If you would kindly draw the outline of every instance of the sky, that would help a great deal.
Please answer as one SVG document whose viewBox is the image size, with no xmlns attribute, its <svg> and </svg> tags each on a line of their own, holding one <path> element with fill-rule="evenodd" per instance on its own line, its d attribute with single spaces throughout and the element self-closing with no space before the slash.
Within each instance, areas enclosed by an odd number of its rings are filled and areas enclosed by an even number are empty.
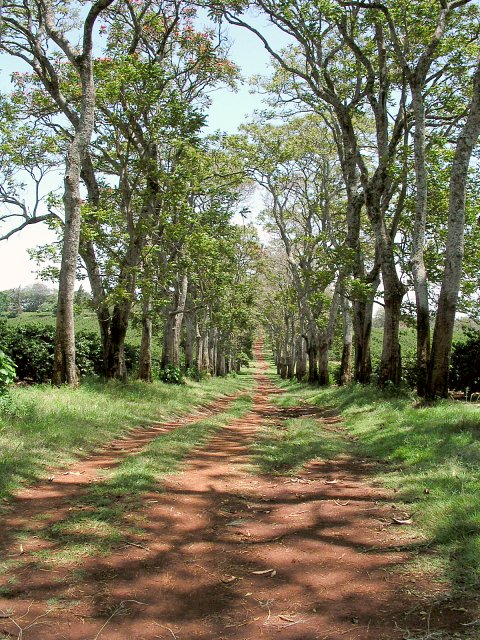
<svg viewBox="0 0 480 640">
<path fill-rule="evenodd" d="M 30 284 L 36 280 L 36 264 L 29 258 L 28 249 L 54 241 L 54 234 L 42 223 L 27 227 L 7 240 L 0 242 L 0 291 Z M 212 131 L 220 130 L 233 134 L 241 124 L 247 121 L 255 109 L 262 108 L 261 96 L 252 92 L 246 82 L 235 91 L 224 87 L 211 93 L 212 102 L 208 117 L 208 129 Z M 247 78 L 258 74 L 263 75 L 268 72 L 269 56 L 260 41 L 246 29 L 229 26 L 227 30 L 231 42 L 230 59 L 240 67 L 243 77 Z M 12 71 L 23 70 L 15 60 L 2 57 L 0 61 L 0 91 L 9 91 L 9 77 Z M 282 47 L 285 43 L 284 37 L 263 19 L 255 18 L 255 25 L 265 33 L 269 35 L 269 39 Z M 262 200 L 258 193 L 248 204 L 252 212 L 251 219 L 255 220 L 255 212 L 260 209 Z M 2 226 L 2 231 L 6 231 L 6 226 Z"/>
</svg>

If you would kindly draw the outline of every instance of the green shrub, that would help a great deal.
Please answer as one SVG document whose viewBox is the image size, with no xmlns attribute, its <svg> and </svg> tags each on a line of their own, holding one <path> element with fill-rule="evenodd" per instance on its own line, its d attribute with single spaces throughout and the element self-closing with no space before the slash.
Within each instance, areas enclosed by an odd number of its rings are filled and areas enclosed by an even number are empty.
<svg viewBox="0 0 480 640">
<path fill-rule="evenodd" d="M 160 370 L 159 375 L 160 380 L 165 383 L 172 384 L 183 384 L 184 382 L 182 374 L 180 368 L 170 364 L 168 364 Z"/>
<path fill-rule="evenodd" d="M 239 352 L 241 353 L 237 354 L 237 358 L 236 358 L 239 365 L 243 367 L 248 367 L 250 359 L 248 354 L 244 352 Z"/>
<path fill-rule="evenodd" d="M 52 376 L 55 342 L 55 328 L 50 325 L 42 325 L 34 323 L 23 325 L 7 325 L 1 322 L 0 329 L 0 349 L 4 350 L 15 364 L 17 377 L 21 380 L 29 380 L 36 383 L 48 382 Z M 103 371 L 103 351 L 100 337 L 97 332 L 84 329 L 76 333 L 76 362 L 82 376 L 95 374 L 102 375 Z M 125 358 L 127 371 L 131 372 L 137 364 L 139 355 L 139 346 L 125 344 Z"/>
<path fill-rule="evenodd" d="M 205 371 L 201 371 L 197 368 L 195 367 L 191 367 L 184 370 L 184 376 L 198 382 L 207 378 L 207 374 Z"/>
<path fill-rule="evenodd" d="M 126 369 L 130 373 L 135 370 L 138 365 L 139 360 L 140 348 L 138 345 L 133 345 L 129 343 L 126 343 L 124 348 Z M 152 361 L 152 367 L 155 365 Z"/>
<path fill-rule="evenodd" d="M 3 329 L 0 347 L 4 350 L 15 364 L 17 377 L 21 380 L 27 379 L 37 383 L 45 382 L 51 378 L 53 364 L 55 333 L 54 327 L 32 324 L 21 326 L 9 326 Z"/>
<path fill-rule="evenodd" d="M 402 354 L 402 381 L 408 388 L 413 389 L 417 386 L 417 375 L 418 367 L 416 359 L 416 351 L 410 351 Z"/>
<path fill-rule="evenodd" d="M 465 390 L 468 386 L 471 391 L 480 391 L 480 331 L 469 328 L 465 329 L 466 340 L 461 342 L 455 342 L 452 349 L 449 382 L 449 388 L 457 390 Z"/>
<path fill-rule="evenodd" d="M 12 384 L 15 378 L 15 366 L 13 362 L 10 357 L 5 354 L 1 349 L 0 351 L 0 395 L 2 395 L 6 392 L 8 385 Z"/>
<path fill-rule="evenodd" d="M 101 340 L 99 336 L 96 332 L 86 330 L 82 330 L 77 333 L 75 337 L 76 349 L 76 363 L 80 370 L 81 375 L 89 375 L 94 374 L 101 375 L 103 372 L 103 352 Z"/>
</svg>

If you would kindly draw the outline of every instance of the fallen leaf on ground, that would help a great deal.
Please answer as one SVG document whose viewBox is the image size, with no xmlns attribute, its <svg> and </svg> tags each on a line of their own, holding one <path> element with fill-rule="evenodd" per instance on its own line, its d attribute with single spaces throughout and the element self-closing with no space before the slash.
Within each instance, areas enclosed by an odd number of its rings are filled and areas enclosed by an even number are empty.
<svg viewBox="0 0 480 640">
<path fill-rule="evenodd" d="M 324 481 L 324 484 L 337 484 L 338 482 L 339 481 L 335 479 L 333 480 L 328 481 Z"/>
<path fill-rule="evenodd" d="M 239 579 L 236 576 L 232 575 L 230 576 L 225 576 L 221 578 L 222 582 L 226 584 L 229 584 L 234 582 Z"/>
<path fill-rule="evenodd" d="M 294 622 L 295 620 L 291 617 L 284 615 L 279 615 L 279 618 L 285 621 L 290 622 Z"/>
<path fill-rule="evenodd" d="M 252 571 L 251 573 L 255 575 L 265 575 L 269 574 L 272 576 L 276 575 L 276 571 L 273 569 L 267 569 L 265 570 L 260 570 Z"/>
<path fill-rule="evenodd" d="M 403 525 L 409 525 L 413 524 L 413 520 L 410 518 L 406 519 L 402 519 L 394 518 L 392 519 L 394 524 Z"/>
</svg>

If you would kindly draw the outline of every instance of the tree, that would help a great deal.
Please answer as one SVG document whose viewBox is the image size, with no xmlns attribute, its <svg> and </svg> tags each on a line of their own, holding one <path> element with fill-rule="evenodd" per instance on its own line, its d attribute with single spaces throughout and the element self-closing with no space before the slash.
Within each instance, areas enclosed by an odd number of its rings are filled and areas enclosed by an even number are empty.
<svg viewBox="0 0 480 640">
<path fill-rule="evenodd" d="M 182 2 L 171 3 L 158 0 L 141 5 L 125 3 L 109 13 L 101 30 L 107 38 L 105 57 L 94 60 L 93 69 L 97 85 L 96 108 L 96 136 L 82 162 L 81 177 L 87 189 L 88 199 L 82 206 L 80 252 L 88 273 L 102 338 L 106 376 L 124 379 L 126 375 L 123 347 L 143 254 L 147 247 L 161 248 L 163 234 L 177 213 L 188 209 L 188 195 L 192 172 L 187 170 L 191 149 L 199 144 L 198 134 L 204 123 L 205 89 L 219 82 L 232 82 L 237 70 L 226 58 L 222 37 L 217 41 L 214 32 L 198 32 L 193 27 L 194 12 Z M 58 86 L 68 109 L 60 107 L 55 100 L 48 100 L 43 90 L 31 76 L 20 81 L 31 90 L 32 97 L 24 107 L 29 116 L 69 144 L 73 138 L 74 127 L 66 127 L 61 115 L 66 113 L 71 124 L 75 125 L 75 113 L 80 109 L 78 76 L 73 65 L 60 58 L 56 64 Z"/>
<path fill-rule="evenodd" d="M 74 306 L 74 289 L 80 233 L 81 209 L 80 178 L 82 166 L 94 128 L 95 92 L 92 56 L 93 42 L 92 37 L 94 25 L 99 15 L 112 4 L 114 0 L 98 0 L 91 5 L 83 22 L 80 46 L 75 46 L 69 38 L 71 27 L 71 5 L 67 6 L 70 11 L 60 11 L 48 0 L 37 2 L 28 0 L 24 2 L 8 2 L 3 4 L 0 49 L 23 60 L 30 66 L 50 96 L 64 113 L 70 117 L 74 132 L 65 160 L 64 202 L 65 223 L 63 237 L 62 264 L 60 270 L 53 380 L 54 384 L 66 383 L 74 386 L 78 384 L 78 372 L 75 361 Z M 77 74 L 81 90 L 80 108 L 73 112 L 61 90 L 55 62 L 55 50 L 61 51 Z"/>
<path fill-rule="evenodd" d="M 417 326 L 417 390 L 420 396 L 425 396 L 430 354 L 430 321 L 427 273 L 424 256 L 425 233 L 427 221 L 428 200 L 426 154 L 427 116 L 435 118 L 434 110 L 427 100 L 431 93 L 437 101 L 442 94 L 440 102 L 444 102 L 446 93 L 451 92 L 451 88 L 446 90 L 445 83 L 453 84 L 452 66 L 459 77 L 465 77 L 465 63 L 469 56 L 468 47 L 476 35 L 472 30 L 473 20 L 478 10 L 473 6 L 466 10 L 469 0 L 456 0 L 441 3 L 417 2 L 414 7 L 394 0 L 386 3 L 342 3 L 354 7 L 360 6 L 378 13 L 384 18 L 391 51 L 386 53 L 397 62 L 409 85 L 414 128 L 415 212 L 411 243 L 411 264 L 416 302 Z M 446 113 L 444 119 L 448 123 L 450 114 Z M 459 64 L 460 50 L 464 59 Z M 422 23 L 417 19 L 422 15 Z"/>
<path fill-rule="evenodd" d="M 267 201 L 264 216 L 283 246 L 299 310 L 300 321 L 309 359 L 309 381 L 328 385 L 328 352 L 333 340 L 340 300 L 343 271 L 341 246 L 345 237 L 345 188 L 340 167 L 331 161 L 335 146 L 330 132 L 317 117 L 298 118 L 284 125 L 251 125 L 244 128 L 248 140 L 240 144 L 242 156 L 246 156 L 247 173 L 266 191 Z M 292 320 L 287 313 L 285 323 L 290 327 Z M 294 342 L 295 330 L 289 329 L 291 336 Z M 286 345 L 285 353 L 290 351 Z"/>
<path fill-rule="evenodd" d="M 465 203 L 465 192 L 471 155 L 480 135 L 480 58 L 473 78 L 472 95 L 468 109 L 468 114 L 457 141 L 451 170 L 448 227 L 448 234 L 445 255 L 444 274 L 439 299 L 434 330 L 429 375 L 427 382 L 427 398 L 433 399 L 437 396 L 446 397 L 448 393 L 448 375 L 454 324 L 461 278 L 464 251 Z"/>
</svg>

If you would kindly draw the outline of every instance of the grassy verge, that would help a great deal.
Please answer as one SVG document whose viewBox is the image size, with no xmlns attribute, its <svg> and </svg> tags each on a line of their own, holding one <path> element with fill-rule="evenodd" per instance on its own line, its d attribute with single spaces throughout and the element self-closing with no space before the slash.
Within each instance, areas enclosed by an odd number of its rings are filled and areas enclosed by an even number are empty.
<svg viewBox="0 0 480 640">
<path fill-rule="evenodd" d="M 233 419 L 245 414 L 251 408 L 251 399 L 247 394 L 236 399 L 228 409 L 209 418 L 175 429 L 151 442 L 141 453 L 129 457 L 106 476 L 104 480 L 91 485 L 83 496 L 73 506 L 68 518 L 35 533 L 55 542 L 55 550 L 47 549 L 37 554 L 37 560 L 43 565 L 71 564 L 88 555 L 106 554 L 128 537 L 142 534 L 143 517 L 139 509 L 142 496 L 153 489 L 162 490 L 158 483 L 166 476 L 177 472 L 192 449 L 203 445 L 220 429 Z"/>
<path fill-rule="evenodd" d="M 254 463 L 260 472 L 272 474 L 293 474 L 299 471 L 304 464 L 316 458 L 331 459 L 335 457 L 344 450 L 346 444 L 334 433 L 324 431 L 319 439 L 319 426 L 318 419 L 311 417 L 298 417 L 270 423 L 263 428 L 252 448 L 254 455 Z M 287 396 L 282 400 L 287 401 Z"/>
<path fill-rule="evenodd" d="M 473 593 L 480 588 L 480 409 L 473 405 L 443 401 L 432 407 L 416 407 L 412 396 L 381 392 L 375 388 L 354 385 L 349 387 L 320 389 L 292 382 L 281 382 L 287 392 L 275 400 L 283 406 L 294 406 L 307 402 L 324 407 L 337 409 L 341 414 L 349 437 L 331 431 L 319 433 L 318 422 L 298 419 L 284 425 L 287 431 L 271 434 L 257 444 L 257 449 L 264 453 L 274 452 L 273 470 L 285 471 L 316 457 L 331 458 L 342 452 L 379 462 L 377 481 L 395 490 L 397 506 L 403 501 L 406 511 L 411 513 L 418 532 L 422 534 L 429 552 L 423 559 L 423 569 L 431 569 L 442 573 L 455 590 Z"/>
<path fill-rule="evenodd" d="M 149 424 L 190 412 L 200 404 L 208 403 L 217 397 L 247 388 L 251 385 L 252 375 L 249 371 L 234 377 L 208 379 L 199 383 L 191 382 L 181 386 L 174 386 L 156 382 L 150 385 L 137 381 L 127 383 L 103 383 L 97 380 L 86 380 L 77 391 L 66 387 L 56 388 L 45 385 L 13 389 L 7 403 L 3 400 L 0 409 L 0 499 L 5 501 L 21 484 L 32 482 L 47 475 L 49 467 L 63 467 L 79 456 L 86 454 L 102 444 L 136 426 Z"/>
</svg>

